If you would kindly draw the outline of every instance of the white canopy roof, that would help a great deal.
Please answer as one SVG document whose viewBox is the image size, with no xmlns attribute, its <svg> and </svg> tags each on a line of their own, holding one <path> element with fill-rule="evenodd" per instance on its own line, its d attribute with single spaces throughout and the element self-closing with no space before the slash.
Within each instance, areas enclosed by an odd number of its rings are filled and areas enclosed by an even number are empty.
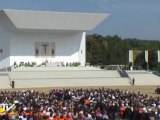
<svg viewBox="0 0 160 120">
<path fill-rule="evenodd" d="M 29 29 L 36 30 L 75 30 L 86 31 L 91 30 L 94 28 L 106 18 L 110 15 L 109 14 L 95 13 L 84 13 L 66 12 L 60 12 L 44 11 L 40 11 L 22 10 L 16 10 L 8 9 L 4 9 L 0 11 L 2 12 L 8 17 L 10 22 L 18 29 L 22 29 L 25 30 Z"/>
</svg>

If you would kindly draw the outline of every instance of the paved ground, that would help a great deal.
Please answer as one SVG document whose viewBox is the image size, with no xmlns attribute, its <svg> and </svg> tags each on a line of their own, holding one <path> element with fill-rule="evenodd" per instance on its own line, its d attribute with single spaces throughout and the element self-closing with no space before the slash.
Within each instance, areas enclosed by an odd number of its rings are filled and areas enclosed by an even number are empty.
<svg viewBox="0 0 160 120">
<path fill-rule="evenodd" d="M 134 78 L 135 80 L 135 85 L 160 85 L 160 77 L 155 75 L 150 72 L 144 71 L 135 71 L 133 72 L 128 72 L 128 76 L 129 74 L 130 78 Z"/>
</svg>

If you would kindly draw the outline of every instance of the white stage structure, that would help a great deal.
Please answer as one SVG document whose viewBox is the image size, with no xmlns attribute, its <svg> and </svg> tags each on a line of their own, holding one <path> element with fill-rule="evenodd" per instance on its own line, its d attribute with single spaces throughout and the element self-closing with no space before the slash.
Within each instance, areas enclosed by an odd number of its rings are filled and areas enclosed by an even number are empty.
<svg viewBox="0 0 160 120">
<path fill-rule="evenodd" d="M 86 32 L 93 29 L 106 18 L 110 15 L 109 14 L 85 13 L 61 12 L 42 11 L 20 10 L 6 9 L 2 9 L 0 12 L 0 68 L 3 68 L 11 66 L 16 62 L 18 64 L 21 62 L 36 62 L 38 65 L 45 61 L 52 62 L 63 62 L 64 64 L 74 62 L 80 62 L 81 66 L 85 66 L 86 60 Z"/>
</svg>

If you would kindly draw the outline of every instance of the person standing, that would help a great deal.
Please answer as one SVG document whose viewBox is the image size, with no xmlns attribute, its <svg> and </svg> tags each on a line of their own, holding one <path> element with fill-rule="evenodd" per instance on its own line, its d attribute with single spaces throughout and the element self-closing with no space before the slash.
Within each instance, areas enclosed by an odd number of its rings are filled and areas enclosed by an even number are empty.
<svg viewBox="0 0 160 120">
<path fill-rule="evenodd" d="M 12 89 L 15 88 L 15 81 L 13 79 L 11 83 Z"/>
<path fill-rule="evenodd" d="M 135 79 L 133 77 L 133 85 L 135 85 Z"/>
</svg>

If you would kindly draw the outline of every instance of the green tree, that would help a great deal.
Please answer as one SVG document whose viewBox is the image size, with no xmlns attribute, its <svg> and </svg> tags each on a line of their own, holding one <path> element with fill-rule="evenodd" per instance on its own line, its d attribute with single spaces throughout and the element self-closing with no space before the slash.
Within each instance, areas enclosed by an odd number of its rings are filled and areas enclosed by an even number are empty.
<svg viewBox="0 0 160 120">
<path fill-rule="evenodd" d="M 154 69 L 152 70 L 159 69 L 160 67 L 160 66 L 157 61 L 157 57 L 156 54 L 157 50 L 160 50 L 160 41 L 146 40 L 141 40 L 133 38 L 134 39 L 127 38 L 129 39 L 123 39 L 117 35 L 111 36 L 104 36 L 96 34 L 92 34 L 94 35 L 87 35 L 86 46 L 87 62 L 91 63 L 93 65 L 97 65 L 97 64 L 101 65 L 116 64 L 122 64 L 127 65 L 129 64 L 128 59 L 128 51 L 132 49 L 139 51 L 142 51 L 149 50 L 149 63 L 150 69 Z M 145 68 L 146 64 L 144 60 L 144 53 L 137 52 L 136 54 L 137 54 L 134 59 L 135 59 L 135 65 L 138 65 L 144 68 Z"/>
</svg>

